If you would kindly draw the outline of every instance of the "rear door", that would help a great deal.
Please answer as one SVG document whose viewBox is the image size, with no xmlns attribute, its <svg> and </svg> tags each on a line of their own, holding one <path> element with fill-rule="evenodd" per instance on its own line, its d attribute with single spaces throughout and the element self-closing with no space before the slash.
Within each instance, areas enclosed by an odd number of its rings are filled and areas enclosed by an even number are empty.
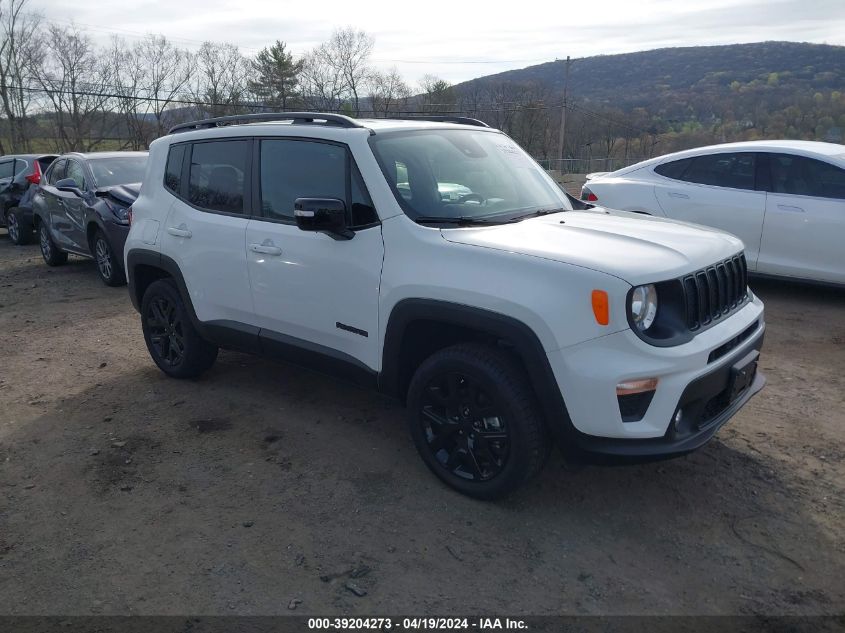
<svg viewBox="0 0 845 633">
<path fill-rule="evenodd" d="M 786 154 L 769 154 L 771 183 L 766 202 L 766 214 L 758 270 L 766 273 L 840 283 L 845 283 L 845 186 L 845 169 L 823 161 L 801 156 Z"/>
<path fill-rule="evenodd" d="M 380 224 L 364 183 L 347 147 L 337 143 L 304 139 L 265 138 L 256 140 L 256 159 L 259 163 L 257 205 L 263 216 L 251 220 L 247 230 L 247 255 L 257 321 L 261 328 L 262 346 L 271 352 L 295 349 L 316 352 L 350 366 L 378 369 L 378 295 L 384 251 Z M 294 221 L 294 201 L 301 197 L 334 198 L 343 200 L 348 210 L 347 224 L 355 233 L 353 239 L 339 240 L 323 233 L 301 231 Z"/>
<path fill-rule="evenodd" d="M 176 197 L 162 229 L 161 252 L 176 261 L 183 276 L 196 314 L 200 321 L 219 326 L 247 330 L 253 328 L 257 345 L 257 329 L 251 323 L 253 319 L 252 298 L 246 260 L 245 235 L 248 221 L 250 181 L 248 177 L 251 158 L 251 139 L 235 138 L 175 144 L 170 146 L 164 186 Z"/>
<path fill-rule="evenodd" d="M 740 153 L 717 153 L 703 155 L 663 164 L 654 169 L 656 173 L 664 176 L 655 186 L 655 195 L 661 207 L 669 218 L 696 223 L 720 229 L 736 235 L 743 241 L 749 268 L 755 270 L 759 253 L 766 202 L 766 191 L 758 191 L 755 186 L 757 154 L 750 152 Z"/>
</svg>

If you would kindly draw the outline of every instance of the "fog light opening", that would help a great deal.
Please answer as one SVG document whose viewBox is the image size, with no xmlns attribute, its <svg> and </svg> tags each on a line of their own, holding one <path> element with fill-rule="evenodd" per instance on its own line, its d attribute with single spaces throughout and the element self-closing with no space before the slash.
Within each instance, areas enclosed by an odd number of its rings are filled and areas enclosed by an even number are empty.
<svg viewBox="0 0 845 633">
<path fill-rule="evenodd" d="M 658 378 L 648 378 L 646 379 L 642 379 L 626 381 L 618 383 L 616 389 L 617 396 L 632 395 L 656 390 L 658 383 Z"/>
</svg>

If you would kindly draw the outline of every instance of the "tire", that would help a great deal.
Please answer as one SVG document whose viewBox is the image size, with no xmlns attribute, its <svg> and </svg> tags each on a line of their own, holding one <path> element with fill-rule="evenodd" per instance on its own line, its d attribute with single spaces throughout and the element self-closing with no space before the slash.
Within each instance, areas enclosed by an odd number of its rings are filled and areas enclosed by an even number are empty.
<svg viewBox="0 0 845 633">
<path fill-rule="evenodd" d="M 480 499 L 491 500 L 505 496 L 539 473 L 549 453 L 549 438 L 534 394 L 522 369 L 506 352 L 491 346 L 479 344 L 459 344 L 437 352 L 422 363 L 411 380 L 408 395 L 410 433 L 425 464 L 446 484 L 466 495 Z"/>
<path fill-rule="evenodd" d="M 65 264 L 68 259 L 68 254 L 58 249 L 51 237 L 47 225 L 43 222 L 39 222 L 39 240 L 42 256 L 47 265 L 52 266 L 57 266 Z"/>
<path fill-rule="evenodd" d="M 116 287 L 126 285 L 126 279 L 121 263 L 115 255 L 113 250 L 105 235 L 101 230 L 97 230 L 93 237 L 91 245 L 91 252 L 96 262 L 98 274 L 103 282 L 108 286 Z"/>
<path fill-rule="evenodd" d="M 16 207 L 11 207 L 6 214 L 6 224 L 9 237 L 12 242 L 17 245 L 25 245 L 31 242 L 33 231 L 31 221 L 23 217 L 23 213 Z"/>
<path fill-rule="evenodd" d="M 174 282 L 169 279 L 162 279 L 154 282 L 148 287 L 142 299 L 141 312 L 142 326 L 145 342 L 152 358 L 159 368 L 167 375 L 176 378 L 193 378 L 199 376 L 213 365 L 218 353 L 218 348 L 201 337 L 194 327 L 186 307 Z"/>
</svg>

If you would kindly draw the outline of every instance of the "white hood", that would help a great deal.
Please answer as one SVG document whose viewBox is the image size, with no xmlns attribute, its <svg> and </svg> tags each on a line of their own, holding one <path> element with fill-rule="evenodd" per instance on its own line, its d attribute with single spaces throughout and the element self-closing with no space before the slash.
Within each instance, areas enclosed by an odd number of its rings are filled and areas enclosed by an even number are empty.
<svg viewBox="0 0 845 633">
<path fill-rule="evenodd" d="M 584 267 L 614 275 L 634 285 L 676 278 L 733 256 L 743 249 L 742 241 L 727 233 L 706 227 L 639 214 L 608 210 L 598 207 L 587 211 L 571 211 L 529 219 L 514 224 L 441 230 L 444 238 L 450 242 L 515 252 Z"/>
</svg>

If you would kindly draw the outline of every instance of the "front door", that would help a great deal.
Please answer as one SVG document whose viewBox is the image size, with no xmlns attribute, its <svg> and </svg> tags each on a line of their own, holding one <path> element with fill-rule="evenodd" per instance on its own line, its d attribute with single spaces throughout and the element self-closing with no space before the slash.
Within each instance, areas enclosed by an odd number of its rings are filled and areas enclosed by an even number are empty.
<svg viewBox="0 0 845 633">
<path fill-rule="evenodd" d="M 58 212 L 57 216 L 62 220 L 53 226 L 59 233 L 59 244 L 62 248 L 84 253 L 89 253 L 89 246 L 87 242 L 85 219 L 85 200 L 76 193 L 56 190 Z M 88 182 L 83 165 L 78 160 L 68 159 L 64 179 L 73 180 L 77 189 L 87 196 Z"/>
<path fill-rule="evenodd" d="M 378 309 L 379 287 L 384 250 L 380 226 L 371 201 L 349 151 L 344 145 L 320 141 L 288 139 L 261 139 L 259 147 L 259 189 L 261 217 L 252 219 L 247 227 L 246 242 L 250 277 L 257 320 L 261 328 L 262 345 L 270 351 L 277 346 L 303 349 L 332 356 L 336 360 L 378 370 Z M 344 201 L 348 210 L 348 224 L 354 231 L 353 239 L 339 240 L 325 234 L 300 230 L 294 222 L 294 201 L 301 197 L 337 198 Z"/>
</svg>

